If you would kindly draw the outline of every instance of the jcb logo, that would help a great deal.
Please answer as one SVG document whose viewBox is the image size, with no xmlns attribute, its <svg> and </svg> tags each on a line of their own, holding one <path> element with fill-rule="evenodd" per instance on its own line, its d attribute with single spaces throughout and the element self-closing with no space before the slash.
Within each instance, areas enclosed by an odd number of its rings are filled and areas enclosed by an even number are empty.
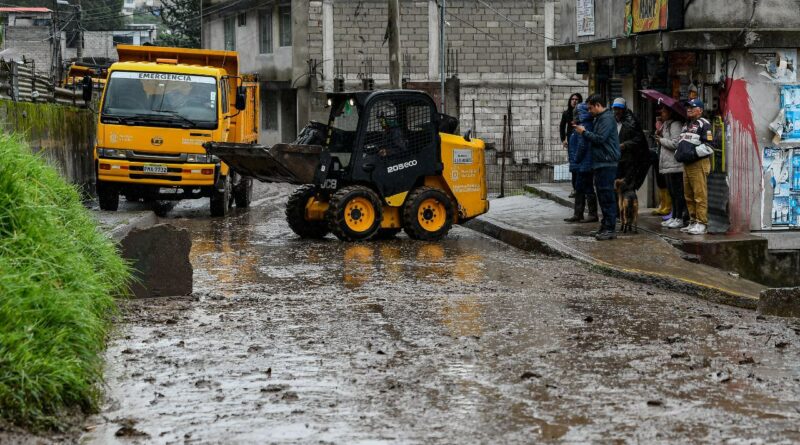
<svg viewBox="0 0 800 445">
<path fill-rule="evenodd" d="M 326 189 L 334 189 L 334 191 L 337 187 L 337 180 L 335 179 L 326 179 L 323 183 L 321 188 Z"/>
<path fill-rule="evenodd" d="M 387 167 L 387 173 L 391 173 L 399 171 L 408 168 L 412 167 L 417 165 L 417 160 L 414 160 L 403 163 Z"/>
</svg>

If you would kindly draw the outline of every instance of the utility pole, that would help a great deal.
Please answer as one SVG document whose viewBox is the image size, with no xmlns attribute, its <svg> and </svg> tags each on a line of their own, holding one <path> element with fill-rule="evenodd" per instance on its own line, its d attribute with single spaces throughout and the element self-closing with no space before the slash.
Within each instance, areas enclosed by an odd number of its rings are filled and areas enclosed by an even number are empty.
<svg viewBox="0 0 800 445">
<path fill-rule="evenodd" d="M 60 41 L 61 33 L 59 21 L 58 4 L 58 0 L 53 0 L 53 11 L 51 16 L 52 26 L 52 58 L 50 70 L 50 76 L 54 86 L 60 78 L 60 69 L 61 63 L 60 59 L 61 39 Z"/>
<path fill-rule="evenodd" d="M 402 70 L 400 58 L 401 49 L 400 44 L 400 11 L 399 0 L 388 0 L 388 24 L 389 38 L 390 60 L 390 84 L 392 89 L 401 89 Z"/>
<path fill-rule="evenodd" d="M 77 32 L 76 36 L 77 38 L 76 57 L 78 61 L 81 61 L 83 54 L 83 36 L 81 18 L 82 20 L 82 13 L 81 0 L 75 0 L 76 4 L 76 22 Z"/>
<path fill-rule="evenodd" d="M 440 29 L 440 42 L 439 40 L 440 48 L 439 53 L 440 59 L 441 99 L 441 104 L 440 113 L 446 113 L 445 83 L 446 79 L 446 68 L 445 59 L 446 55 L 445 50 L 446 8 L 446 0 L 441 0 Z"/>
</svg>

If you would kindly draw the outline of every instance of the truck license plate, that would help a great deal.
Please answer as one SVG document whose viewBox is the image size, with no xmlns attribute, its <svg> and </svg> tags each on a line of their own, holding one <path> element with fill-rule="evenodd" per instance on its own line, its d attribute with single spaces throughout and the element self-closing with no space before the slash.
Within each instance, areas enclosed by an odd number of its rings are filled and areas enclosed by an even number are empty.
<svg viewBox="0 0 800 445">
<path fill-rule="evenodd" d="M 166 165 L 158 164 L 145 164 L 143 167 L 143 172 L 146 173 L 164 174 L 168 173 L 168 169 Z"/>
</svg>

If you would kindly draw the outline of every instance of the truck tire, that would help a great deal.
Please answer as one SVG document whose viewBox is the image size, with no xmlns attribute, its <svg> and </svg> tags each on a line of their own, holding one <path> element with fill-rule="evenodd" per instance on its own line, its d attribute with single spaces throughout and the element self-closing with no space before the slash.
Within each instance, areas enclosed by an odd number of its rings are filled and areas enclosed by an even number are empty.
<svg viewBox="0 0 800 445">
<path fill-rule="evenodd" d="M 96 185 L 99 205 L 100 209 L 106 211 L 117 211 L 119 204 L 119 192 L 117 188 L 110 184 L 98 181 Z"/>
<path fill-rule="evenodd" d="M 233 190 L 233 196 L 237 208 L 248 208 L 252 200 L 252 196 L 253 182 L 252 178 L 240 176 L 239 181 Z"/>
<path fill-rule="evenodd" d="M 441 239 L 446 236 L 452 226 L 455 214 L 454 205 L 449 196 L 439 189 L 424 186 L 414 190 L 408 195 L 403 210 L 403 222 L 404 230 L 410 238 L 417 240 L 432 241 Z"/>
<path fill-rule="evenodd" d="M 210 210 L 211 216 L 218 217 L 223 217 L 228 215 L 232 202 L 232 189 L 229 176 L 224 176 L 219 179 L 223 182 L 223 191 L 219 191 L 217 185 L 214 185 L 210 197 Z"/>
<path fill-rule="evenodd" d="M 316 193 L 316 188 L 312 185 L 303 185 L 294 191 L 288 200 L 285 213 L 288 225 L 294 233 L 302 238 L 311 239 L 323 239 L 329 232 L 326 221 L 310 221 L 306 220 L 305 209 L 308 202 Z"/>
<path fill-rule="evenodd" d="M 382 204 L 380 199 L 374 191 L 364 186 L 352 185 L 339 190 L 330 198 L 330 204 L 325 216 L 330 231 L 339 239 L 345 241 L 357 241 L 366 240 L 374 236 L 380 227 L 382 218 Z"/>
</svg>

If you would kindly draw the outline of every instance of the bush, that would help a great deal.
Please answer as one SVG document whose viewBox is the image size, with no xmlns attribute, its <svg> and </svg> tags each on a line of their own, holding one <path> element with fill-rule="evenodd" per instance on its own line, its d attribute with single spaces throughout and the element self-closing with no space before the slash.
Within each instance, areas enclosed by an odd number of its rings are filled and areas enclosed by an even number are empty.
<svg viewBox="0 0 800 445">
<path fill-rule="evenodd" d="M 114 297 L 122 294 L 130 275 L 129 268 L 119 255 L 114 244 L 98 230 L 95 222 L 83 206 L 76 188 L 66 183 L 54 169 L 32 154 L 24 143 L 16 137 L 0 134 L 0 420 L 35 428 L 59 426 L 62 415 L 78 411 L 86 413 L 97 410 L 102 374 L 102 354 L 111 318 L 116 308 Z"/>
</svg>

